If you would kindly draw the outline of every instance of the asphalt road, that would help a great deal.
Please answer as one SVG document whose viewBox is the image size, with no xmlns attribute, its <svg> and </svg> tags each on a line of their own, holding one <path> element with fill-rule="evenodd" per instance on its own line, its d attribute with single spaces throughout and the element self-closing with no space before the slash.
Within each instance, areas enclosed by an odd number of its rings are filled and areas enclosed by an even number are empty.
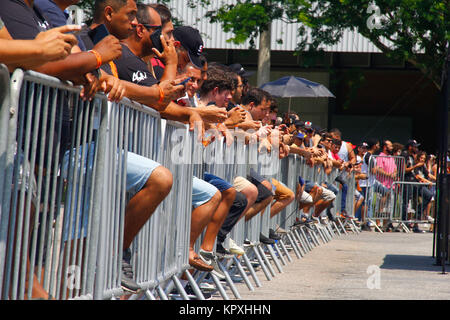
<svg viewBox="0 0 450 320">
<path fill-rule="evenodd" d="M 245 283 L 238 283 L 237 288 L 243 300 L 304 300 L 308 299 L 331 300 L 339 299 L 350 300 L 377 300 L 381 299 L 394 300 L 405 300 L 450 299 L 450 274 L 442 274 L 442 267 L 434 265 L 435 261 L 432 257 L 433 233 L 382 233 L 364 231 L 359 234 L 342 235 L 325 244 L 321 244 L 299 260 L 291 251 L 292 262 L 283 267 L 283 273 L 279 273 L 275 267 L 276 276 L 269 282 L 261 270 L 256 273 L 263 287 L 256 287 L 254 292 L 249 291 Z M 228 289 L 229 298 L 234 299 L 232 292 Z M 446 265 L 447 271 L 450 271 L 450 266 Z"/>
</svg>

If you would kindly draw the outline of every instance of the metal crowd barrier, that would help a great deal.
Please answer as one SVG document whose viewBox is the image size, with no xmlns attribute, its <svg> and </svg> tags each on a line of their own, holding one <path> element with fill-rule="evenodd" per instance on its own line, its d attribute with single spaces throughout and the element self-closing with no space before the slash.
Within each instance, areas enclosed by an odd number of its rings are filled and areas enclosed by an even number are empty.
<svg viewBox="0 0 450 320">
<path fill-rule="evenodd" d="M 98 193 L 94 194 L 85 191 L 100 186 L 101 172 L 101 165 L 104 161 L 103 145 L 94 120 L 96 114 L 104 114 L 106 110 L 106 98 L 98 95 L 90 103 L 79 99 L 80 89 L 50 77 L 30 71 L 15 70 L 11 80 L 10 120 L 7 155 L 13 155 L 14 161 L 12 178 L 8 173 L 2 187 L 11 191 L 3 193 L 2 206 L 2 246 L 5 250 L 2 254 L 2 299 L 31 299 L 33 282 L 39 282 L 44 290 L 57 299 L 64 299 L 76 296 L 94 297 L 94 279 L 96 262 L 101 198 Z M 93 166 L 86 170 L 68 170 L 63 178 L 62 165 L 65 150 L 70 150 L 70 168 L 84 168 L 86 159 L 96 158 Z M 68 125 L 71 120 L 63 117 L 62 107 L 72 110 L 72 124 Z M 88 210 L 81 218 L 79 213 L 84 209 Z M 73 156 L 82 152 L 83 157 Z"/>
<path fill-rule="evenodd" d="M 431 215 L 433 211 L 432 207 L 434 203 L 436 195 L 435 188 L 435 184 L 430 185 L 425 183 L 401 181 L 395 181 L 391 190 L 390 197 L 393 203 L 390 218 L 391 222 L 400 224 L 396 228 L 401 228 L 406 232 L 410 232 L 408 225 L 418 223 L 435 223 Z"/>
<path fill-rule="evenodd" d="M 14 161 L 15 143 L 15 134 L 17 111 L 10 102 L 10 77 L 8 68 L 4 65 L 0 64 L 0 148 L 0 280 L 4 280 L 4 273 L 8 233 L 8 226 L 10 202 L 5 199 L 10 199 Z M 0 281 L 0 298 L 3 298 L 3 281 Z"/>
<path fill-rule="evenodd" d="M 403 192 L 402 188 L 399 188 L 399 182 L 404 181 L 405 171 L 405 161 L 403 157 L 397 156 L 382 156 L 372 155 L 369 160 L 367 186 L 365 190 L 365 198 L 366 210 L 365 220 L 372 222 L 379 232 L 382 232 L 378 224 L 385 226 L 392 220 L 392 216 L 396 204 L 396 200 Z"/>
<path fill-rule="evenodd" d="M 135 278 L 147 299 L 155 299 L 154 291 L 162 299 L 168 299 L 170 291 L 175 287 L 184 299 L 188 298 L 179 279 L 184 275 L 191 284 L 198 298 L 203 298 L 197 285 L 205 275 L 194 278 L 187 272 L 193 174 L 200 178 L 208 171 L 230 182 L 237 176 L 247 176 L 251 168 L 271 181 L 272 177 L 282 182 L 295 193 L 299 176 L 320 183 L 326 181 L 337 186 L 335 179 L 339 173 L 336 169 L 328 176 L 321 167 L 309 167 L 301 156 L 291 155 L 279 161 L 277 150 L 269 154 L 258 152 L 256 144 L 245 144 L 235 141 L 230 147 L 217 140 L 206 148 L 196 141 L 196 134 L 189 131 L 186 125 L 163 119 L 152 109 L 126 99 L 118 103 L 110 103 L 103 94 L 97 94 L 92 101 L 84 101 L 78 97 L 81 89 L 39 73 L 16 70 L 10 82 L 8 69 L 0 66 L 0 96 L 2 103 L 0 113 L 0 198 L 1 202 L 0 253 L 0 299 L 31 299 L 33 283 L 38 283 L 55 299 L 113 299 L 124 294 L 121 284 L 121 270 L 124 215 L 129 196 L 125 189 L 128 151 L 157 161 L 172 173 L 174 182 L 170 193 L 159 206 L 133 242 L 131 249 Z M 233 283 L 236 276 L 243 278 L 249 289 L 253 288 L 243 268 L 250 272 L 257 286 L 261 286 L 250 261 L 256 259 L 270 281 L 276 274 L 271 261 L 280 273 L 287 262 L 292 260 L 288 252 L 293 250 L 298 258 L 341 233 L 336 225 L 293 226 L 299 213 L 294 201 L 271 220 L 269 205 L 262 216 L 257 215 L 247 223 L 242 218 L 229 235 L 242 247 L 246 238 L 254 243 L 242 258 L 234 258 L 223 263 L 228 285 L 237 299 L 241 297 Z M 262 246 L 259 242 L 260 232 L 268 236 L 269 228 L 274 228 L 278 225 L 289 231 L 273 246 Z M 215 284 L 225 300 L 229 298 L 224 288 L 216 278 Z M 208 162 L 207 151 L 223 162 Z M 346 203 L 352 203 L 353 195 L 350 187 Z"/>
</svg>

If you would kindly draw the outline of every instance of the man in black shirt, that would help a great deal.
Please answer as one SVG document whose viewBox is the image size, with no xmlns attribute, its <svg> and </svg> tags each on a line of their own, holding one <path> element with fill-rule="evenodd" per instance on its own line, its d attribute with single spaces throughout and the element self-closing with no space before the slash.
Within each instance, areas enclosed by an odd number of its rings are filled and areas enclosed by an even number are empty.
<svg viewBox="0 0 450 320">
<path fill-rule="evenodd" d="M 84 86 L 80 96 L 86 99 L 91 98 L 97 91 L 102 89 L 102 83 L 92 72 L 98 66 L 99 61 L 94 53 L 82 52 L 78 49 L 64 59 L 37 66 L 33 66 L 33 70 L 56 77 L 62 80 L 70 80 L 75 84 Z M 5 27 L 12 39 L 34 39 L 41 32 L 50 29 L 51 24 L 39 8 L 35 5 L 33 1 L 15 0 L 4 0 L 0 2 L 0 16 L 3 20 Z M 119 43 L 114 43 L 110 37 L 101 47 L 95 48 L 100 53 L 102 64 L 118 56 L 122 53 L 116 49 L 120 48 Z M 110 79 L 104 91 L 107 93 L 111 91 L 116 92 L 117 88 Z M 103 78 L 102 82 L 107 80 Z M 116 96 L 111 98 L 116 99 Z"/>
<path fill-rule="evenodd" d="M 415 176 L 414 171 L 422 165 L 418 162 L 416 162 L 416 156 L 418 152 L 418 147 L 421 145 L 415 140 L 408 140 L 405 145 L 405 149 L 402 153 L 401 156 L 405 158 L 405 182 L 417 182 Z M 402 205 L 402 220 L 410 219 L 407 214 L 409 201 L 412 199 L 413 191 L 413 187 L 409 185 L 403 186 Z M 418 224 L 416 223 L 411 227 L 415 233 L 422 233 L 423 231 L 418 228 Z"/>
</svg>

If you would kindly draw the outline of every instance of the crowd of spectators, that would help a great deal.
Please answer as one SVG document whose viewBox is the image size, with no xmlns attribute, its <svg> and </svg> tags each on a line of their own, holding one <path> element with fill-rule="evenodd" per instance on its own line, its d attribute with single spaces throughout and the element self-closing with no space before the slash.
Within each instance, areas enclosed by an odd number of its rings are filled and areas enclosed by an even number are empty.
<svg viewBox="0 0 450 320">
<path fill-rule="evenodd" d="M 75 0 L 3 0 L 0 4 L 0 62 L 6 64 L 11 72 L 16 68 L 31 69 L 82 86 L 81 96 L 88 100 L 97 92 L 104 92 L 111 101 L 119 101 L 125 97 L 156 109 L 163 118 L 188 123 L 191 129 L 197 128 L 202 135 L 206 130 L 219 132 L 229 144 L 238 132 L 248 141 L 257 141 L 259 152 L 266 152 L 276 148 L 281 159 L 293 153 L 303 158 L 309 166 L 320 166 L 327 175 L 335 169 L 340 170 L 335 184 L 325 181 L 311 181 L 299 176 L 297 190 L 291 190 L 279 180 L 263 176 L 252 169 L 247 177 L 237 176 L 231 182 L 207 172 L 201 177 L 193 177 L 192 211 L 189 250 L 189 264 L 196 269 L 213 273 L 220 278 L 225 278 L 217 259 L 232 255 L 242 255 L 245 251 L 231 239 L 228 243 L 223 243 L 235 224 L 243 218 L 246 222 L 270 208 L 270 218 L 274 217 L 296 199 L 302 214 L 298 218 L 299 223 L 322 222 L 339 218 L 362 220 L 365 214 L 365 190 L 368 186 L 368 168 L 370 155 L 378 154 L 381 145 L 383 155 L 401 155 L 405 158 L 407 179 L 432 184 L 436 179 L 435 157 L 419 151 L 417 142 L 411 139 L 404 146 L 388 141 L 367 140 L 355 146 L 344 138 L 339 130 L 321 128 L 296 113 L 280 114 L 276 99 L 267 92 L 249 84 L 248 78 L 251 74 L 238 63 L 228 66 L 207 60 L 203 53 L 203 41 L 198 30 L 190 26 L 173 27 L 170 9 L 160 4 L 144 5 L 131 0 L 96 0 L 92 25 L 83 27 L 67 24 L 66 8 L 79 2 Z M 128 152 L 127 167 L 127 191 L 132 196 L 126 207 L 124 231 L 122 287 L 136 293 L 140 288 L 133 278 L 130 247 L 133 240 L 158 206 L 168 195 L 174 182 L 170 171 L 153 160 Z M 260 234 L 260 241 L 266 244 L 274 244 L 286 230 L 278 226 L 267 234 Z M 49 297 L 34 276 L 33 293 L 35 297 Z M 355 194 L 348 195 L 351 172 L 356 176 Z M 426 186 L 427 218 L 434 191 Z M 105 27 L 109 34 L 98 40 L 91 35 Z M 194 249 L 194 244 L 204 231 L 204 236 L 198 254 Z M 202 138 L 206 147 L 211 141 L 211 135 L 204 134 Z M 354 198 L 352 211 L 346 207 L 348 197 Z M 341 193 L 341 203 L 335 203 L 337 193 Z M 336 216 L 330 212 L 335 205 Z M 355 218 L 348 211 L 357 213 Z"/>
</svg>

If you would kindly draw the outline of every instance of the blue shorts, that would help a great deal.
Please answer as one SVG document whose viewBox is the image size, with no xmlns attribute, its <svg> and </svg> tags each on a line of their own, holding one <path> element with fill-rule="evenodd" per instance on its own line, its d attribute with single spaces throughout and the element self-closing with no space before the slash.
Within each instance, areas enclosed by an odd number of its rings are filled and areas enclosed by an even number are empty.
<svg viewBox="0 0 450 320">
<path fill-rule="evenodd" d="M 154 169 L 160 166 L 160 164 L 150 159 L 131 152 L 127 152 L 126 190 L 130 197 L 132 197 L 141 190 L 149 178 Z M 81 230 L 84 230 L 83 237 L 86 237 L 89 217 L 89 202 L 88 195 L 92 196 L 90 189 L 91 185 L 85 179 L 81 194 L 81 204 L 82 208 L 77 208 L 79 194 L 77 185 L 73 200 L 74 212 L 79 212 L 78 233 L 75 235 L 76 220 L 77 218 L 76 214 L 73 214 L 72 221 L 72 232 L 70 237 L 73 239 L 81 237 Z M 90 152 L 86 152 L 85 159 L 87 166 L 86 174 L 92 177 L 93 172 L 94 148 L 94 144 L 91 144 L 90 148 Z M 69 236 L 70 212 L 65 212 L 63 237 L 64 241 L 68 240 Z M 67 151 L 64 157 L 63 164 L 63 176 L 67 177 L 69 157 L 69 151 Z M 72 197 L 68 197 L 72 192 L 72 185 L 70 185 L 67 191 L 67 208 L 71 208 Z M 81 158 L 81 149 L 80 151 L 79 158 Z M 118 155 L 123 153 L 118 152 Z"/>
<path fill-rule="evenodd" d="M 148 158 L 139 155 L 134 153 L 128 152 L 127 163 L 126 190 L 130 195 L 132 197 L 141 190 L 149 178 L 154 169 L 160 166 L 160 164 Z"/>
<path fill-rule="evenodd" d="M 219 177 L 216 176 L 206 172 L 204 174 L 204 180 L 214 186 L 221 192 L 225 191 L 233 187 L 231 184 L 224 180 Z"/>
<path fill-rule="evenodd" d="M 194 176 L 193 175 L 192 197 L 192 205 L 194 209 L 204 204 L 210 200 L 219 190 L 213 185 L 209 183 Z"/>
</svg>

